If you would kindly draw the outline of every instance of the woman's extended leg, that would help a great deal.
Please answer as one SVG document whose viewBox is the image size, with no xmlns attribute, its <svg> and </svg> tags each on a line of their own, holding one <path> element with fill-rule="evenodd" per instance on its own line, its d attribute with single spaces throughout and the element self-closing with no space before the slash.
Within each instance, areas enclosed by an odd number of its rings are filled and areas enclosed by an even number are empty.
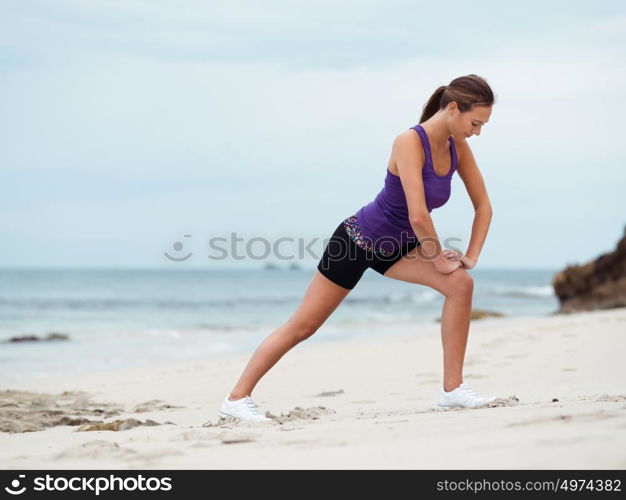
<svg viewBox="0 0 626 500">
<path fill-rule="evenodd" d="M 431 260 L 425 259 L 420 245 L 406 254 L 406 259 L 402 259 L 392 265 L 384 275 L 391 278 L 412 283 L 426 285 L 442 293 L 445 297 L 442 313 L 441 332 L 444 360 L 444 377 L 443 386 L 445 391 L 450 391 L 459 386 L 463 381 L 463 366 L 469 330 L 471 315 L 473 288 L 473 278 L 465 269 L 459 268 L 449 274 L 441 274 L 435 267 Z"/>
<path fill-rule="evenodd" d="M 234 400 L 251 394 L 253 389 L 264 374 L 290 349 L 316 332 L 348 294 L 351 290 L 337 285 L 324 276 L 317 269 L 305 293 L 303 300 L 299 307 L 289 320 L 265 338 L 255 351 L 245 368 L 238 382 L 230 393 L 229 399 Z"/>
</svg>

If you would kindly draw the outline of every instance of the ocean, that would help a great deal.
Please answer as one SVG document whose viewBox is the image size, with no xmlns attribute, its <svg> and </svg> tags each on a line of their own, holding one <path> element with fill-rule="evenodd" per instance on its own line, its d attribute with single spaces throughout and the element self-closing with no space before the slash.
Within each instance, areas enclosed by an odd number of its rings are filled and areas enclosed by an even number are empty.
<svg viewBox="0 0 626 500">
<path fill-rule="evenodd" d="M 138 270 L 0 270 L 0 382 L 5 386 L 14 380 L 89 372 L 228 353 L 251 353 L 264 337 L 287 320 L 298 308 L 315 267 L 295 269 Z M 412 325 L 419 334 L 419 322 L 434 322 L 440 315 L 444 297 L 432 289 L 383 277 L 368 269 L 357 286 L 318 331 L 306 342 L 320 342 L 357 335 L 383 335 L 401 325 Z M 477 269 L 471 271 L 475 282 L 473 308 L 500 312 L 507 316 L 543 316 L 557 312 L 558 302 L 551 285 L 555 270 Z M 33 342 L 8 342 L 9 338 L 27 335 L 46 336 L 51 333 L 67 334 L 70 339 Z"/>
</svg>

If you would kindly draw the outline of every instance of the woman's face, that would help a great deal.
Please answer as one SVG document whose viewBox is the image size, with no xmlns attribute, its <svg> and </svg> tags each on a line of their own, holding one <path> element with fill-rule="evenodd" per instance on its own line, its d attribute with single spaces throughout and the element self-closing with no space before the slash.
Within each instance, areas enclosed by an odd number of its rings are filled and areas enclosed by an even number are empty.
<svg viewBox="0 0 626 500">
<path fill-rule="evenodd" d="M 492 106 L 474 106 L 468 111 L 464 112 L 460 112 L 456 106 L 456 103 L 450 103 L 450 114 L 451 114 L 449 126 L 454 138 L 460 140 L 465 140 L 474 135 L 480 135 L 483 125 L 488 122 L 492 111 Z"/>
</svg>

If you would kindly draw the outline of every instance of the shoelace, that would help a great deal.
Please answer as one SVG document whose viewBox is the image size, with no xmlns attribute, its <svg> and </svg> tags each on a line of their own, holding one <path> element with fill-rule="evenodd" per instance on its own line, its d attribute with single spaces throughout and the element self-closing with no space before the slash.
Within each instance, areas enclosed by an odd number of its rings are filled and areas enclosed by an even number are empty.
<svg viewBox="0 0 626 500">
<path fill-rule="evenodd" d="M 476 397 L 481 397 L 482 399 L 482 396 L 481 396 L 472 390 L 470 386 L 464 383 L 460 385 L 460 388 L 469 394 Z"/>
<path fill-rule="evenodd" d="M 487 398 L 478 394 L 472 390 L 470 386 L 464 383 L 459 387 L 463 390 L 464 394 L 463 399 L 467 402 L 474 404 L 478 403 L 482 405 L 487 401 Z"/>
<path fill-rule="evenodd" d="M 254 402 L 249 396 L 246 396 L 244 402 L 245 400 L 245 404 L 249 407 L 251 413 L 252 413 L 259 416 L 263 416 L 259 411 L 256 404 Z"/>
</svg>

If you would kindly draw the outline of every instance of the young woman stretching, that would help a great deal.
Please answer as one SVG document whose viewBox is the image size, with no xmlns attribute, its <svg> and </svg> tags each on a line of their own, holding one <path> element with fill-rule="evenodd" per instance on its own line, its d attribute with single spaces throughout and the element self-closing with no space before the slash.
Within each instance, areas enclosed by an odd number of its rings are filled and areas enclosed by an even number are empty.
<svg viewBox="0 0 626 500">
<path fill-rule="evenodd" d="M 394 140 L 383 188 L 374 200 L 340 222 L 330 239 L 301 304 L 289 320 L 264 339 L 252 356 L 235 386 L 224 400 L 217 415 L 254 420 L 271 420 L 262 414 L 251 397 L 253 389 L 264 374 L 289 350 L 315 333 L 354 287 L 368 267 L 387 277 L 433 288 L 445 296 L 442 313 L 441 330 L 444 358 L 443 384 L 439 391 L 438 407 L 476 407 L 493 401 L 496 397 L 481 397 L 463 382 L 463 366 L 470 324 L 473 288 L 473 280 L 468 270 L 476 266 L 492 217 L 492 209 L 482 177 L 466 139 L 481 132 L 482 127 L 490 118 L 495 96 L 484 78 L 472 74 L 453 79 L 449 85 L 439 87 L 428 100 L 418 124 L 399 134 Z M 470 241 L 465 254 L 442 249 L 430 215 L 431 211 L 445 204 L 450 196 L 451 179 L 457 171 L 466 187 L 475 211 Z"/>
</svg>

